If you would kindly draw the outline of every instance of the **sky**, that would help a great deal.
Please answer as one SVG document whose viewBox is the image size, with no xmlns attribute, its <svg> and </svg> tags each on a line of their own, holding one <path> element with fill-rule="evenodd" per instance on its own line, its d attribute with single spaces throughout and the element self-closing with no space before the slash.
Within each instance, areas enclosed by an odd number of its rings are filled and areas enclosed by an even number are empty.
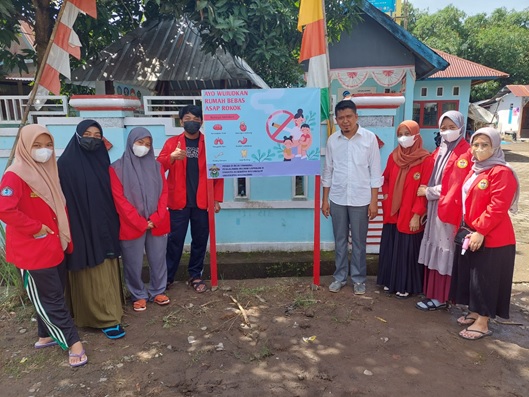
<svg viewBox="0 0 529 397">
<path fill-rule="evenodd" d="M 489 14 L 495 9 L 504 7 L 511 11 L 512 9 L 519 11 L 529 8 L 529 0 L 408 0 L 414 7 L 423 10 L 429 9 L 429 13 L 433 13 L 451 4 L 452 4 L 457 8 L 463 11 L 469 16 L 484 12 Z"/>
</svg>

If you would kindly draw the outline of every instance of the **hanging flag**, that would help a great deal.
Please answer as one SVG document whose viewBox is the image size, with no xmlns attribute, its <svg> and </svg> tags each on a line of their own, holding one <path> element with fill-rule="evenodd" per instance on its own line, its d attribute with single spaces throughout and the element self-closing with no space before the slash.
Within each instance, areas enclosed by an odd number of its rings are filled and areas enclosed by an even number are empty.
<svg viewBox="0 0 529 397">
<path fill-rule="evenodd" d="M 324 12 L 324 0 L 301 0 L 298 22 L 298 30 L 301 31 L 304 25 L 299 62 L 309 60 L 307 79 L 307 87 L 316 87 L 321 89 L 321 116 L 322 120 L 328 120 L 330 107 L 329 92 L 329 64 L 327 52 L 326 31 Z"/>
<path fill-rule="evenodd" d="M 49 91 L 56 95 L 60 95 L 60 84 L 59 73 L 69 79 L 71 74 L 69 55 L 75 56 L 79 60 L 81 56 L 80 48 L 81 44 L 78 36 L 73 29 L 73 25 L 80 12 L 91 16 L 97 19 L 96 0 L 65 0 L 63 7 L 63 11 L 57 26 L 51 47 L 39 81 L 37 82 L 37 95 L 47 95 Z"/>
</svg>

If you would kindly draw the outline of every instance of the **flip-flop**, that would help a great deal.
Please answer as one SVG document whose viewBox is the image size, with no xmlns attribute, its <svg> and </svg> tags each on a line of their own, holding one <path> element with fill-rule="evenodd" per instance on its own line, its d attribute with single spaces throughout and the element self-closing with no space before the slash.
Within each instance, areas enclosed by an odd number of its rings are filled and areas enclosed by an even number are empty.
<svg viewBox="0 0 529 397">
<path fill-rule="evenodd" d="M 460 337 L 467 340 L 476 340 L 492 335 L 493 332 L 490 330 L 486 331 L 488 332 L 483 332 L 478 330 L 474 330 L 466 328 L 462 331 L 459 334 Z M 466 331 L 469 332 L 473 332 L 479 334 L 479 335 L 475 337 L 471 337 L 463 335 L 462 333 Z"/>
<path fill-rule="evenodd" d="M 88 358 L 85 353 L 85 352 L 84 348 L 80 354 L 71 353 L 73 352 L 69 351 L 69 357 L 72 357 L 81 358 L 85 355 L 85 359 L 73 364 L 70 364 L 71 367 L 79 367 L 84 365 L 88 362 Z"/>
<path fill-rule="evenodd" d="M 476 320 L 476 318 L 470 317 L 470 313 L 466 313 L 468 314 L 464 315 L 464 318 L 461 322 L 460 318 L 457 319 L 457 323 L 462 326 L 469 326 L 473 324 Z M 471 322 L 465 322 L 465 320 L 471 320 Z"/>
<path fill-rule="evenodd" d="M 53 340 L 52 341 L 45 343 L 41 343 L 37 342 L 34 344 L 34 348 L 36 349 L 40 349 L 54 346 L 58 345 L 57 341 Z"/>
<path fill-rule="evenodd" d="M 117 326 L 104 328 L 103 327 L 102 332 L 110 339 L 117 339 L 121 338 L 125 336 L 125 331 L 119 323 Z"/>
<path fill-rule="evenodd" d="M 445 303 L 444 303 L 437 305 L 431 300 L 433 299 L 426 298 L 416 304 L 416 308 L 423 311 L 433 311 L 447 308 L 447 304 Z"/>
</svg>

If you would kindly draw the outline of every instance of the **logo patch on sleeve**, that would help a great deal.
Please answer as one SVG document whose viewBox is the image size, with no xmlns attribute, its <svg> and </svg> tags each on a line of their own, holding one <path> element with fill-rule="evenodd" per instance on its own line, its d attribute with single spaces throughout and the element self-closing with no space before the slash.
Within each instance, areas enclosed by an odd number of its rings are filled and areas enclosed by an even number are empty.
<svg viewBox="0 0 529 397">
<path fill-rule="evenodd" d="M 13 191 L 10 187 L 6 187 L 1 190 L 0 195 L 3 196 L 8 197 L 13 195 Z"/>
<path fill-rule="evenodd" d="M 457 166 L 462 169 L 467 167 L 468 165 L 468 161 L 465 159 L 461 159 L 457 162 Z"/>
</svg>

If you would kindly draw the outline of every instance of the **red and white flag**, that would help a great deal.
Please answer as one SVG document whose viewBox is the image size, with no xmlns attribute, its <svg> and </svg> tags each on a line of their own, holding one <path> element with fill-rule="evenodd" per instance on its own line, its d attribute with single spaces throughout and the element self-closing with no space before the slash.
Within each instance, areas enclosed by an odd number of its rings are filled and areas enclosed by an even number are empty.
<svg viewBox="0 0 529 397">
<path fill-rule="evenodd" d="M 70 79 L 70 66 L 69 55 L 75 56 L 79 60 L 81 55 L 80 49 L 81 43 L 78 36 L 73 29 L 73 25 L 79 13 L 87 14 L 97 19 L 96 0 L 65 0 L 64 9 L 63 13 L 57 27 L 56 33 L 37 88 L 37 95 L 48 95 L 48 91 L 56 95 L 60 94 L 60 84 L 59 73 Z"/>
</svg>

